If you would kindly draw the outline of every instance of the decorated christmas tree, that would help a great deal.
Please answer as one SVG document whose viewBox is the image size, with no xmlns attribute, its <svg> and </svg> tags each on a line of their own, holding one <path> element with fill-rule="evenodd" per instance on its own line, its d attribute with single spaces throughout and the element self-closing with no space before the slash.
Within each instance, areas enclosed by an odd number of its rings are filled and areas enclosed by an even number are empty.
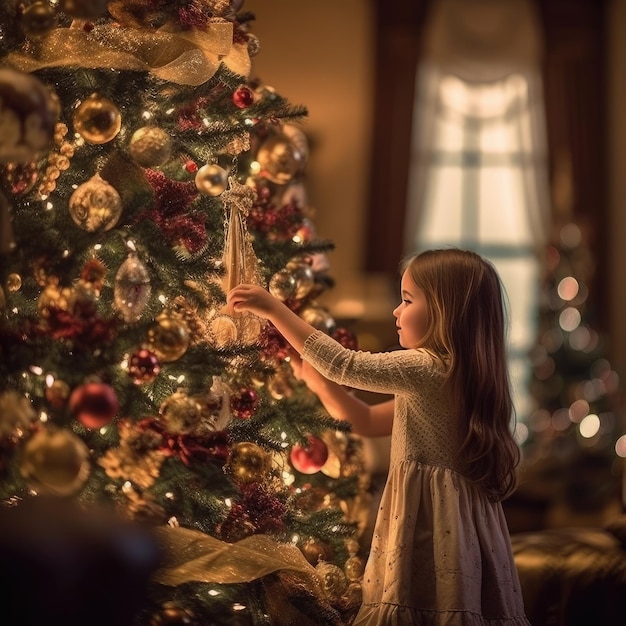
<svg viewBox="0 0 626 626">
<path fill-rule="evenodd" d="M 531 391 L 537 406 L 528 419 L 529 434 L 525 444 L 526 474 L 522 489 L 536 489 L 553 503 L 560 503 L 571 513 L 598 515 L 614 502 L 619 503 L 621 495 L 623 445 L 619 443 L 626 427 L 623 402 L 618 375 L 611 365 L 609 337 L 598 329 L 593 293 L 596 264 L 589 245 L 589 230 L 572 216 L 573 188 L 568 160 L 563 157 L 555 175 L 554 190 L 554 225 L 544 257 L 544 277 L 539 319 L 539 336 L 531 354 L 533 369 Z"/>
<path fill-rule="evenodd" d="M 291 103 L 252 75 L 252 60 L 261 47 L 251 29 L 254 18 L 237 0 L 9 0 L 0 6 L 0 482 L 3 510 L 32 520 L 43 512 L 30 531 L 53 530 L 52 520 L 74 510 L 102 513 L 147 529 L 160 556 L 134 620 L 138 624 L 349 624 L 358 604 L 363 563 L 357 539 L 362 523 L 363 476 L 359 446 L 344 424 L 328 417 L 289 367 L 290 348 L 269 324 L 249 314 L 238 314 L 227 307 L 225 293 L 240 282 L 261 283 L 316 327 L 353 347 L 356 340 L 317 303 L 321 293 L 332 286 L 326 254 L 333 246 L 316 235 L 304 182 L 309 147 L 300 122 L 307 109 Z M 82 599 L 70 596 L 59 615 L 71 624 L 69 607 Z M 91 606 L 95 621 L 105 594 Z M 9 517 L 5 529 L 24 528 Z"/>
</svg>

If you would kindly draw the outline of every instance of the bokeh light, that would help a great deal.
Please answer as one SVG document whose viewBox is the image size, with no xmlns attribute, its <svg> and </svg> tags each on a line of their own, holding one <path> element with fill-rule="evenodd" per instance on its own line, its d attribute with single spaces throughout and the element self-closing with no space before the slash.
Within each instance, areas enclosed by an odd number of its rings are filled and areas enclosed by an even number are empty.
<svg viewBox="0 0 626 626">
<path fill-rule="evenodd" d="M 600 420 L 597 414 L 589 414 L 580 422 L 579 427 L 579 431 L 582 437 L 588 438 L 588 439 L 593 437 L 599 432 L 600 428 Z"/>
</svg>

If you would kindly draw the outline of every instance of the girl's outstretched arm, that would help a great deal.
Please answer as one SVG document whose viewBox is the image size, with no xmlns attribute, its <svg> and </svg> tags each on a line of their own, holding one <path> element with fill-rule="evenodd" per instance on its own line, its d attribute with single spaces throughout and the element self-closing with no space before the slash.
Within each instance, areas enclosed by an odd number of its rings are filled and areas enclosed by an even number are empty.
<svg viewBox="0 0 626 626">
<path fill-rule="evenodd" d="M 360 435 L 370 437 L 386 436 L 391 434 L 394 410 L 394 399 L 373 405 L 368 404 L 352 394 L 344 387 L 326 378 L 309 363 L 297 355 L 291 358 L 291 364 L 296 378 L 303 380 L 311 391 L 315 393 L 327 411 L 333 418 L 350 422 L 353 427 L 353 432 Z"/>
<path fill-rule="evenodd" d="M 297 373 L 318 397 L 333 418 L 349 421 L 353 426 L 355 433 L 365 436 L 384 436 L 390 434 L 393 417 L 393 400 L 371 406 L 351 394 L 342 386 L 327 379 L 313 369 L 311 365 L 305 362 L 299 362 L 295 365 L 304 368 Z M 269 320 L 293 347 L 298 353 L 302 352 L 306 339 L 316 330 L 262 287 L 254 285 L 240 285 L 230 291 L 227 297 L 229 303 L 237 311 L 248 311 Z"/>
<path fill-rule="evenodd" d="M 270 321 L 299 354 L 303 351 L 305 340 L 316 330 L 280 301 L 274 297 L 266 290 L 259 286 L 242 284 L 231 290 L 227 295 L 228 304 L 233 306 L 235 311 L 248 311 Z"/>
</svg>

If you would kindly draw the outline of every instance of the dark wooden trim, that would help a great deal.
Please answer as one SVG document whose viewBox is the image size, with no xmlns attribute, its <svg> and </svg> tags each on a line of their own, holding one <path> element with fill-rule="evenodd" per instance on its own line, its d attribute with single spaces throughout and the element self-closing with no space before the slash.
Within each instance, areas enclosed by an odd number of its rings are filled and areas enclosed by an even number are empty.
<svg viewBox="0 0 626 626">
<path fill-rule="evenodd" d="M 397 272 L 403 251 L 403 233 L 405 218 L 415 83 L 419 53 L 421 45 L 421 32 L 430 0 L 374 0 L 377 30 L 375 38 L 376 52 L 376 64 L 374 106 L 374 122 L 369 194 L 365 268 L 369 272 Z"/>
</svg>

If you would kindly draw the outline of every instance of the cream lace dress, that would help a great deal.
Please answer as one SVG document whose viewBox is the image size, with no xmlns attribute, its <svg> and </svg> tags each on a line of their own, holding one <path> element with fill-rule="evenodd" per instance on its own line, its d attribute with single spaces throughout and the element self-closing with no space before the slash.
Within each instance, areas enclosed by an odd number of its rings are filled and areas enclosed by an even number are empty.
<svg viewBox="0 0 626 626">
<path fill-rule="evenodd" d="M 442 390 L 444 365 L 425 350 L 405 350 L 375 354 L 347 350 L 319 330 L 306 339 L 302 356 L 329 379 L 356 389 L 395 394 L 395 411 L 388 478 L 381 500 L 370 553 L 363 580 L 363 603 L 353 626 L 527 626 L 518 576 L 513 559 L 507 525 L 500 503 L 489 501 L 483 492 L 456 471 L 460 437 L 458 426 L 451 413 L 449 400 Z"/>
</svg>

